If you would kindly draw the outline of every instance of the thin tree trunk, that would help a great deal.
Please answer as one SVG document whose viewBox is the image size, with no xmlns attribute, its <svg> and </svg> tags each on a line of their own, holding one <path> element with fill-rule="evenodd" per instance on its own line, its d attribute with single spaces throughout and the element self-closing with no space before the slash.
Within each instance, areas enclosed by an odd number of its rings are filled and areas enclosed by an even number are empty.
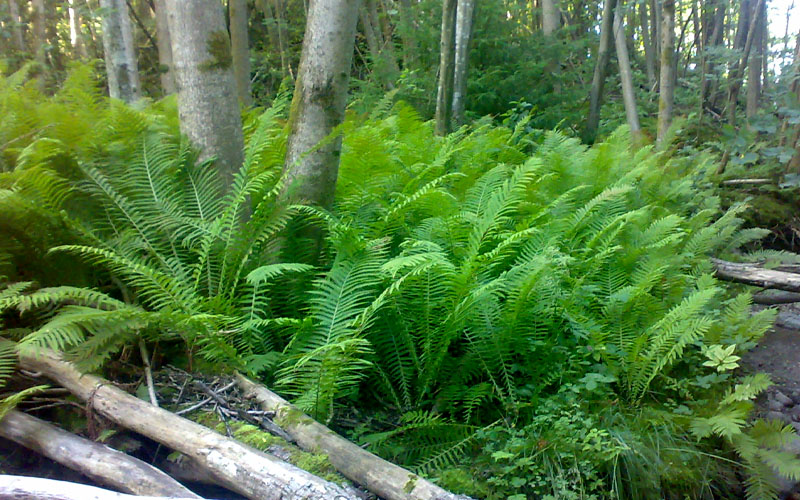
<svg viewBox="0 0 800 500">
<path fill-rule="evenodd" d="M 201 159 L 216 158 L 219 173 L 226 187 L 230 186 L 243 161 L 243 138 L 241 117 L 232 65 L 231 49 L 221 4 L 216 0 L 166 0 L 175 79 L 178 92 L 178 106 L 181 130 L 201 152 Z"/>
<path fill-rule="evenodd" d="M 284 77 L 288 76 L 294 78 L 294 76 L 289 58 L 289 41 L 288 24 L 284 0 L 272 0 L 276 19 L 282 69 Z M 307 7 L 305 11 L 307 14 Z"/>
<path fill-rule="evenodd" d="M 750 51 L 752 54 L 751 61 L 748 65 L 748 71 L 746 101 L 746 117 L 749 119 L 755 116 L 758 110 L 762 91 L 762 81 L 761 81 L 763 65 L 763 42 L 766 26 L 766 3 L 760 3 L 758 11 L 755 13 L 756 19 L 754 38 L 755 52 Z"/>
<path fill-rule="evenodd" d="M 248 35 L 248 23 L 247 0 L 229 0 L 230 29 L 231 45 L 234 73 L 236 84 L 237 94 L 240 102 L 246 106 L 252 105 L 253 101 L 251 90 L 251 68 Z"/>
<path fill-rule="evenodd" d="M 756 5 L 749 14 L 750 21 L 749 25 L 746 29 L 746 39 L 741 59 L 737 60 L 730 77 L 730 82 L 727 101 L 727 117 L 729 125 L 735 125 L 736 110 L 739 92 L 741 88 L 744 69 L 747 65 L 754 40 L 758 17 L 756 14 L 762 7 L 764 0 L 757 0 Z M 745 8 L 744 1 L 741 8 Z"/>
<path fill-rule="evenodd" d="M 11 17 L 12 31 L 12 36 L 17 50 L 21 52 L 25 52 L 26 48 L 23 31 L 22 21 L 19 9 L 18 0 L 8 0 L 9 12 Z"/>
<path fill-rule="evenodd" d="M 174 76 L 172 50 L 167 11 L 166 10 L 166 0 L 155 0 L 155 11 L 157 35 L 157 46 L 158 50 L 160 79 L 162 90 L 165 95 L 169 95 L 176 92 L 176 88 Z"/>
<path fill-rule="evenodd" d="M 455 18 L 458 0 L 443 0 L 442 20 L 440 38 L 440 58 L 435 117 L 435 131 L 437 135 L 443 136 L 450 132 L 450 124 L 452 113 L 451 109 L 453 88 L 455 55 L 454 51 L 455 39 Z"/>
<path fill-rule="evenodd" d="M 201 498 L 160 470 L 144 462 L 101 444 L 80 437 L 39 419 L 13 409 L 0 422 L 0 435 L 22 446 L 49 458 L 92 479 L 97 482 L 124 492 L 139 495 L 146 495 L 187 498 Z"/>
<path fill-rule="evenodd" d="M 653 48 L 650 33 L 648 7 L 649 3 L 642 3 L 640 6 L 640 18 L 642 39 L 645 55 L 645 64 L 647 77 L 650 87 L 654 86 L 656 79 L 655 49 Z"/>
<path fill-rule="evenodd" d="M 469 63 L 469 48 L 472 36 L 474 13 L 477 0 L 458 0 L 455 31 L 455 52 L 454 75 L 454 83 L 452 109 L 452 122 L 454 126 L 460 126 L 464 121 L 464 115 Z"/>
<path fill-rule="evenodd" d="M 561 14 L 557 4 L 557 0 L 542 0 L 542 31 L 545 36 L 550 36 L 556 32 L 560 27 Z"/>
<path fill-rule="evenodd" d="M 590 90 L 590 103 L 586 126 L 584 134 L 584 141 L 588 143 L 594 142 L 599 124 L 601 103 L 607 70 L 611 55 L 611 45 L 613 37 L 613 22 L 616 0 L 604 0 L 600 32 L 600 38 L 592 82 Z"/>
<path fill-rule="evenodd" d="M 300 200 L 325 207 L 333 205 L 341 145 L 341 136 L 320 144 L 343 120 L 354 48 L 356 26 L 360 0 L 316 0 L 310 3 L 299 70 L 289 118 L 289 134 L 284 169 L 286 176 L 286 187 L 283 197 L 292 200 Z"/>
<path fill-rule="evenodd" d="M 640 145 L 642 136 L 633 84 L 632 72 L 628 52 L 625 32 L 623 20 L 623 10 L 624 4 L 618 1 L 614 18 L 614 36 L 620 75 L 622 86 L 623 98 L 627 120 L 630 130 L 633 145 Z"/>
<path fill-rule="evenodd" d="M 411 0 L 400 0 L 399 15 L 400 13 L 400 32 L 403 48 L 403 68 L 408 69 L 413 67 L 417 60 L 417 50 L 416 39 L 414 35 L 415 29 L 414 14 Z"/>
<path fill-rule="evenodd" d="M 84 58 L 88 58 L 88 54 L 82 32 L 82 20 L 80 14 L 75 5 L 76 0 L 68 0 L 68 9 L 70 32 L 70 40 L 72 48 L 76 51 L 79 57 Z"/>
<path fill-rule="evenodd" d="M 132 29 L 126 3 L 122 0 L 100 0 L 100 4 L 104 11 L 102 20 L 103 32 L 103 41 L 109 92 L 112 98 L 120 99 L 126 102 L 132 102 L 141 98 L 141 92 L 136 55 L 134 51 L 134 43 Z"/>
<path fill-rule="evenodd" d="M 662 21 L 661 60 L 659 95 L 659 112 L 658 117 L 656 146 L 661 147 L 668 133 L 672 120 L 674 102 L 675 68 L 674 62 L 675 56 L 675 5 L 674 0 L 663 0 Z"/>
<path fill-rule="evenodd" d="M 35 59 L 39 66 L 40 75 L 39 78 L 39 89 L 43 91 L 46 87 L 46 72 L 47 68 L 46 43 L 45 10 L 44 0 L 33 0 L 32 25 L 33 36 L 34 42 L 33 46 L 35 53 Z"/>
<path fill-rule="evenodd" d="M 709 97 L 715 95 L 717 91 L 718 80 L 715 76 L 709 79 L 707 75 L 714 73 L 716 64 L 712 61 L 708 60 L 707 50 L 704 50 L 702 58 L 701 105 L 704 110 L 709 104 Z M 716 8 L 713 18 L 713 31 L 705 45 L 706 49 L 711 46 L 715 47 L 722 46 L 723 40 L 726 15 L 728 8 L 727 0 L 719 0 L 716 4 Z"/>
<path fill-rule="evenodd" d="M 376 76 L 379 83 L 388 90 L 394 89 L 396 80 L 399 70 L 394 54 L 386 50 L 389 42 L 385 41 L 381 29 L 375 0 L 366 0 L 360 11 L 360 17 L 362 25 L 372 61 L 373 72 Z"/>
</svg>

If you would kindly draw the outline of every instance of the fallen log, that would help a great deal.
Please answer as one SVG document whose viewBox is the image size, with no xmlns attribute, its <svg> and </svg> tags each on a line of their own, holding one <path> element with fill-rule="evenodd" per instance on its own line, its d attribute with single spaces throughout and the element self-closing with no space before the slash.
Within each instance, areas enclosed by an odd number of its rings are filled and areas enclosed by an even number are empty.
<svg viewBox="0 0 800 500">
<path fill-rule="evenodd" d="M 82 474 L 103 485 L 128 493 L 164 497 L 202 498 L 191 491 L 160 470 L 131 456 L 98 443 L 77 436 L 39 419 L 13 409 L 0 422 L 0 435 Z"/>
<path fill-rule="evenodd" d="M 325 453 L 334 467 L 343 475 L 375 494 L 387 500 L 444 500 L 469 499 L 469 497 L 453 494 L 415 474 L 401 467 L 391 463 L 369 452 L 342 437 L 303 413 L 293 405 L 263 386 L 255 383 L 241 375 L 237 375 L 238 383 L 248 397 L 257 400 L 264 410 L 275 413 L 273 420 L 290 435 L 302 449 L 314 453 Z"/>
<path fill-rule="evenodd" d="M 99 414 L 120 425 L 152 439 L 187 456 L 205 469 L 218 484 L 253 500 L 285 500 L 289 499 L 340 500 L 356 498 L 341 487 L 317 477 L 306 471 L 223 436 L 212 430 L 143 401 L 115 387 L 111 383 L 96 376 L 82 374 L 71 364 L 62 360 L 56 353 L 42 349 L 38 354 L 20 353 L 20 366 L 24 369 L 42 374 L 66 388 Z"/>
<path fill-rule="evenodd" d="M 163 500 L 164 496 L 137 496 L 120 493 L 92 486 L 76 483 L 33 477 L 6 475 L 0 475 L 0 499 L 5 500 Z M 170 497 L 175 500 L 187 500 L 201 497 L 193 496 L 188 498 Z"/>
<path fill-rule="evenodd" d="M 776 270 L 765 269 L 752 264 L 735 263 L 717 259 L 711 259 L 716 271 L 716 277 L 722 280 L 741 283 L 768 289 L 776 289 L 791 292 L 800 292 L 800 274 Z"/>
<path fill-rule="evenodd" d="M 762 305 L 776 305 L 800 302 L 800 293 L 792 292 L 776 291 L 773 293 L 762 293 L 772 291 L 770 290 L 764 290 L 758 293 L 753 296 L 753 302 Z"/>
</svg>

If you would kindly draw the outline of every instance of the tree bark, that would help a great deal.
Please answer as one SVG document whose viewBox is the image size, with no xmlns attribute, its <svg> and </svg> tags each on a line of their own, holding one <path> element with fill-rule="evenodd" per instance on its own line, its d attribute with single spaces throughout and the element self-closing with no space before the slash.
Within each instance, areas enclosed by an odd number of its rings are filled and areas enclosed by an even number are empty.
<svg viewBox="0 0 800 500">
<path fill-rule="evenodd" d="M 477 0 L 458 0 L 455 30 L 455 53 L 452 110 L 452 124 L 457 127 L 464 123 L 464 115 L 469 63 L 469 49 L 472 36 L 474 13 Z"/>
<path fill-rule="evenodd" d="M 376 76 L 379 83 L 388 90 L 395 89 L 395 83 L 399 70 L 394 54 L 386 49 L 391 42 L 384 39 L 381 29 L 375 0 L 366 0 L 363 6 L 360 10 L 360 16 L 361 22 L 372 60 L 373 72 Z"/>
<path fill-rule="evenodd" d="M 76 0 L 68 0 L 68 9 L 70 32 L 70 40 L 72 48 L 76 51 L 79 57 L 84 58 L 88 58 L 88 54 L 82 32 L 82 20 L 80 14 L 75 5 Z"/>
<path fill-rule="evenodd" d="M 749 25 L 746 29 L 746 40 L 744 44 L 743 53 L 740 59 L 736 61 L 735 65 L 732 71 L 731 71 L 727 102 L 727 119 L 730 125 L 735 125 L 735 118 L 739 92 L 741 88 L 744 69 L 747 65 L 755 36 L 758 15 L 755 14 L 762 8 L 763 0 L 758 0 L 751 13 L 748 5 L 747 9 L 748 11 Z M 742 9 L 745 9 L 748 2 L 742 2 Z"/>
<path fill-rule="evenodd" d="M 34 42 L 35 60 L 39 65 L 41 74 L 39 78 L 39 87 L 42 91 L 46 87 L 45 82 L 45 75 L 47 66 L 46 45 L 46 33 L 45 20 L 46 18 L 44 0 L 33 0 L 33 10 L 31 14 L 33 38 Z"/>
<path fill-rule="evenodd" d="M 0 475 L 0 499 L 7 500 L 163 500 L 163 496 L 137 496 L 119 493 L 83 484 L 26 476 Z M 188 500 L 195 497 L 180 498 L 172 497 L 172 500 Z"/>
<path fill-rule="evenodd" d="M 757 265 L 736 263 L 716 259 L 712 259 L 716 272 L 716 277 L 722 280 L 735 282 L 760 287 L 767 289 L 774 289 L 792 292 L 800 292 L 800 274 L 776 270 L 770 270 L 759 267 Z"/>
<path fill-rule="evenodd" d="M 611 46 L 614 34 L 613 23 L 616 0 L 604 0 L 600 33 L 599 47 L 597 53 L 590 93 L 590 101 L 586 127 L 584 133 L 584 141 L 588 143 L 594 142 L 599 124 L 601 103 L 607 70 L 611 55 Z"/>
<path fill-rule="evenodd" d="M 557 0 L 542 0 L 542 31 L 545 36 L 552 36 L 560 27 L 561 14 L 557 4 Z"/>
<path fill-rule="evenodd" d="M 671 126 L 674 103 L 675 69 L 675 0 L 664 0 L 663 5 L 662 17 L 661 62 L 659 92 L 659 112 L 658 117 L 656 146 L 661 148 Z"/>
<path fill-rule="evenodd" d="M 413 6 L 410 0 L 400 0 L 399 12 L 400 16 L 400 32 L 403 48 L 403 67 L 406 69 L 412 69 L 417 60 L 417 50 L 416 40 L 414 36 L 415 26 L 413 11 Z"/>
<path fill-rule="evenodd" d="M 642 40 L 645 56 L 646 73 L 650 87 L 654 86 L 656 80 L 655 57 L 655 50 L 652 45 L 652 40 L 650 34 L 650 23 L 647 3 L 642 3 L 640 6 L 640 17 Z"/>
<path fill-rule="evenodd" d="M 201 152 L 201 160 L 216 158 L 218 171 L 226 187 L 230 186 L 235 175 L 242 166 L 244 149 L 241 116 L 236 91 L 229 37 L 226 28 L 221 4 L 216 0 L 165 0 L 171 43 L 175 81 L 178 92 L 178 106 L 181 130 Z"/>
<path fill-rule="evenodd" d="M 758 110 L 762 92 L 762 72 L 764 59 L 763 44 L 763 40 L 766 28 L 766 4 L 761 2 L 758 9 L 755 14 L 755 30 L 753 43 L 755 47 L 755 51 L 750 50 L 752 55 L 751 61 L 748 65 L 748 71 L 746 101 L 746 117 L 749 119 L 755 116 Z"/>
<path fill-rule="evenodd" d="M 12 37 L 17 50 L 24 53 L 26 49 L 24 38 L 22 21 L 19 9 L 18 0 L 8 0 L 9 10 L 12 26 Z"/>
<path fill-rule="evenodd" d="M 275 420 L 297 443 L 300 447 L 310 452 L 327 454 L 334 467 L 346 477 L 359 484 L 378 496 L 390 500 L 448 500 L 465 499 L 469 497 L 455 495 L 416 475 L 400 467 L 378 457 L 340 436 L 308 416 L 276 394 L 240 375 L 238 375 L 238 384 L 249 398 L 256 399 L 263 409 L 276 414 Z"/>
<path fill-rule="evenodd" d="M 712 61 L 708 60 L 707 50 L 709 46 L 717 47 L 722 45 L 724 33 L 725 22 L 725 18 L 728 8 L 727 0 L 720 0 L 715 3 L 716 7 L 714 14 L 713 31 L 709 37 L 708 43 L 705 44 L 701 63 L 702 72 L 701 79 L 701 105 L 704 110 L 709 104 L 709 97 L 716 94 L 717 90 L 718 80 L 715 76 L 713 80 L 709 79 L 707 75 L 714 73 L 716 64 Z"/>
<path fill-rule="evenodd" d="M 300 65 L 289 118 L 289 134 L 284 169 L 287 183 L 282 197 L 291 201 L 301 200 L 327 208 L 333 205 L 341 145 L 341 136 L 320 144 L 343 121 L 351 67 L 359 5 L 360 0 L 315 0 L 309 7 Z"/>
<path fill-rule="evenodd" d="M 174 77 L 171 41 L 166 4 L 166 0 L 154 0 L 155 10 L 157 38 L 157 48 L 158 50 L 160 79 L 162 90 L 165 95 L 169 95 L 176 92 L 176 86 Z"/>
<path fill-rule="evenodd" d="M 623 21 L 623 10 L 624 4 L 620 1 L 617 5 L 614 17 L 614 36 L 620 75 L 622 86 L 623 99 L 626 112 L 627 122 L 629 126 L 631 135 L 632 143 L 636 145 L 641 143 L 642 136 L 633 84 L 632 72 L 629 58 Z"/>
<path fill-rule="evenodd" d="M 282 500 L 288 498 L 305 498 L 310 500 L 349 499 L 354 498 L 340 487 L 265 453 L 260 452 L 219 434 L 203 426 L 163 410 L 120 390 L 107 381 L 97 377 L 80 373 L 73 365 L 61 360 L 54 352 L 39 349 L 36 354 L 20 353 L 20 366 L 24 369 L 41 373 L 67 389 L 81 400 L 87 402 L 92 410 L 120 425 L 152 439 L 187 456 L 205 469 L 217 483 L 252 500 Z"/>
<path fill-rule="evenodd" d="M 141 98 L 141 89 L 138 71 L 138 65 L 134 48 L 134 39 L 127 6 L 125 0 L 100 0 L 100 4 L 104 11 L 102 19 L 104 52 L 106 65 L 109 93 L 112 98 L 120 99 L 126 102 L 133 102 Z"/>
<path fill-rule="evenodd" d="M 234 73 L 238 98 L 241 103 L 246 106 L 252 105 L 253 101 L 251 90 L 251 68 L 248 35 L 248 23 L 247 0 L 229 0 L 230 32 Z"/>
<path fill-rule="evenodd" d="M 166 497 L 201 498 L 160 470 L 144 462 L 101 444 L 82 438 L 34 417 L 12 409 L 0 422 L 0 436 L 1 436 L 83 474 L 96 482 L 127 493 Z"/>
<path fill-rule="evenodd" d="M 443 0 L 442 18 L 440 38 L 440 58 L 435 117 L 435 135 L 443 136 L 450 132 L 450 125 L 452 114 L 452 102 L 455 56 L 455 19 L 458 0 Z"/>
</svg>

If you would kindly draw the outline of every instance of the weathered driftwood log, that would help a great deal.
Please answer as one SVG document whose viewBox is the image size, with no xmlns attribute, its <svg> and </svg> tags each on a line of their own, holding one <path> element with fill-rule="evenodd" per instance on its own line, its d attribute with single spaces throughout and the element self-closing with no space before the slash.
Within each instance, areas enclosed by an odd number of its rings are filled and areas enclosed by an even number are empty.
<svg viewBox="0 0 800 500">
<path fill-rule="evenodd" d="M 736 263 L 715 259 L 711 259 L 716 269 L 716 277 L 723 280 L 737 282 L 769 289 L 777 289 L 792 292 L 800 292 L 800 274 L 786 272 L 784 271 L 764 269 L 756 265 Z"/>
<path fill-rule="evenodd" d="M 164 496 L 137 496 L 125 494 L 77 483 L 25 476 L 0 475 L 0 499 L 5 500 L 163 500 Z M 200 497 L 194 496 L 181 499 L 180 497 L 169 497 L 175 500 L 187 500 Z"/>
<path fill-rule="evenodd" d="M 184 454 L 208 471 L 217 483 L 252 500 L 284 500 L 291 499 L 340 500 L 354 498 L 342 488 L 315 476 L 308 472 L 221 435 L 205 427 L 147 403 L 115 387 L 109 382 L 94 376 L 81 374 L 72 364 L 64 361 L 55 353 L 43 350 L 35 356 L 24 353 L 20 355 L 20 366 L 27 370 L 41 373 L 69 390 L 101 415 L 122 426 L 146 436 Z"/>
<path fill-rule="evenodd" d="M 18 411 L 10 411 L 0 422 L 0 435 L 38 453 L 39 453 L 104 485 L 127 493 L 165 497 L 201 498 L 160 470 L 144 462 L 101 444 L 77 436 L 39 419 Z"/>
<path fill-rule="evenodd" d="M 390 500 L 449 500 L 470 498 L 453 494 L 409 471 L 378 457 L 345 439 L 303 413 L 297 408 L 263 386 L 255 383 L 238 374 L 238 383 L 248 397 L 256 399 L 265 411 L 275 412 L 275 422 L 294 438 L 297 444 L 307 451 L 327 454 L 332 465 L 342 474 L 380 497 Z"/>
<path fill-rule="evenodd" d="M 774 305 L 795 303 L 800 301 L 800 293 L 780 291 L 764 290 L 758 293 L 753 296 L 753 302 L 757 304 L 766 305 Z M 775 292 L 773 293 L 763 293 L 765 292 Z"/>
</svg>

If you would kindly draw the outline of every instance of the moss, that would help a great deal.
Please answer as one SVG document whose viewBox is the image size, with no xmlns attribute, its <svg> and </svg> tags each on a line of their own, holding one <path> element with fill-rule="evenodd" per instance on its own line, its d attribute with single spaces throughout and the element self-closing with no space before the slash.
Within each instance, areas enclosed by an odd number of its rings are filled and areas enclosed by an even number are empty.
<svg viewBox="0 0 800 500">
<path fill-rule="evenodd" d="M 417 479 L 418 481 L 418 476 L 409 474 L 409 480 L 404 484 L 403 490 L 406 494 L 410 494 L 413 490 L 416 485 Z"/>
<path fill-rule="evenodd" d="M 232 65 L 232 57 L 229 37 L 225 31 L 215 31 L 210 34 L 206 41 L 206 49 L 210 58 L 199 66 L 202 71 L 224 70 L 229 69 Z"/>
</svg>

